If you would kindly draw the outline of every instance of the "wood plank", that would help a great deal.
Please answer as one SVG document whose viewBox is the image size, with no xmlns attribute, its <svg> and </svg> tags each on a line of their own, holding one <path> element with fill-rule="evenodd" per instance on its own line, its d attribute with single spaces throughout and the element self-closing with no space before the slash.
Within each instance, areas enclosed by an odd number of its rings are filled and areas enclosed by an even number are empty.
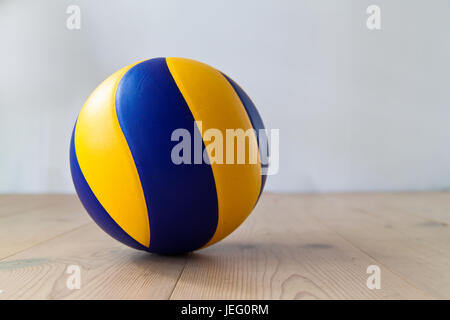
<svg viewBox="0 0 450 320">
<path fill-rule="evenodd" d="M 8 215 L 24 213 L 35 210 L 43 208 L 47 208 L 63 202 L 66 200 L 73 201 L 73 195 L 0 195 L 0 217 Z"/>
<path fill-rule="evenodd" d="M 392 272 L 382 264 L 367 255 L 310 216 L 309 211 L 311 204 L 322 199 L 321 195 L 307 196 L 297 195 L 293 197 L 280 195 L 265 194 L 256 209 L 240 229 L 222 242 L 192 255 L 189 259 L 171 297 L 173 299 L 397 299 L 426 299 L 432 297 Z M 366 285 L 367 276 L 366 271 L 369 265 L 379 265 L 383 276 L 382 288 L 378 290 L 369 290 Z"/>
<path fill-rule="evenodd" d="M 24 196 L 17 198 L 16 206 L 9 206 L 9 209 L 15 214 L 6 214 L 0 216 L 0 259 L 1 259 L 13 254 L 76 228 L 84 224 L 93 223 L 77 198 L 72 195 L 70 196 L 62 196 L 44 197 L 44 202 L 35 202 L 28 200 L 30 196 Z M 24 211 L 16 212 L 17 207 Z"/>
<path fill-rule="evenodd" d="M 405 193 L 361 194 L 357 195 L 359 205 L 369 197 L 372 204 L 383 210 L 389 210 L 415 216 L 421 217 L 427 219 L 429 225 L 450 225 L 450 192 L 411 192 L 409 193 Z M 347 198 L 352 195 L 346 195 Z"/>
<path fill-rule="evenodd" d="M 391 270 L 422 290 L 427 292 L 437 298 L 450 298 L 450 230 L 447 224 L 439 221 L 434 218 L 445 218 L 442 209 L 447 205 L 448 200 L 438 203 L 431 201 L 435 198 L 435 194 L 420 195 L 422 204 L 434 209 L 432 219 L 412 208 L 411 203 L 418 203 L 414 200 L 417 194 L 391 195 L 358 194 L 339 195 L 326 195 L 324 199 L 311 205 L 309 212 L 319 218 L 321 222 L 337 232 L 342 237 L 346 239 Z M 296 197 L 292 196 L 295 202 L 300 200 Z"/>
<path fill-rule="evenodd" d="M 8 207 L 9 213 L 0 216 L 0 295 L 0 299 L 187 299 L 263 299 L 421 299 L 449 297 L 450 279 L 449 236 L 446 212 L 449 193 L 431 194 L 363 194 L 285 195 L 265 194 L 256 209 L 242 226 L 228 238 L 211 247 L 181 257 L 164 257 L 130 249 L 110 238 L 93 223 L 75 196 L 48 196 L 42 197 L 0 196 L 0 209 Z M 68 276 L 65 272 L 68 265 L 81 266 L 82 285 L 80 290 L 69 290 L 66 285 Z M 380 265 L 382 277 L 381 290 L 368 290 L 366 268 L 370 265 Z"/>
<path fill-rule="evenodd" d="M 164 257 L 128 248 L 111 238 L 93 224 L 89 224 L 8 258 L 0 262 L 0 288 L 4 292 L 0 295 L 0 299 L 167 299 L 170 295 L 184 265 L 186 257 Z M 66 284 L 70 275 L 65 272 L 70 265 L 80 266 L 81 276 L 81 289 L 70 290 Z"/>
</svg>

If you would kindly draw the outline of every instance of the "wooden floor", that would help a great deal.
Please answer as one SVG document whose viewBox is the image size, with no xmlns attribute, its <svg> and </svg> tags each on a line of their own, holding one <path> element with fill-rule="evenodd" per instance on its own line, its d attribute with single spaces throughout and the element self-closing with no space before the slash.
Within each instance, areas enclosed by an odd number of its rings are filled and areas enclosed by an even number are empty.
<svg viewBox="0 0 450 320">
<path fill-rule="evenodd" d="M 286 195 L 264 194 L 255 210 L 242 226 L 225 240 L 209 248 L 183 256 L 169 257 L 155 255 L 131 249 L 112 239 L 93 223 L 75 196 L 58 195 L 32 196 L 0 195 L 0 299 L 423 299 L 450 298 L 450 193 L 436 193 Z M 381 273 L 381 289 L 370 289 L 366 286 L 369 265 L 379 266 Z M 66 268 L 71 265 L 79 266 L 81 273 L 81 288 L 72 290 L 66 286 L 69 275 Z"/>
</svg>

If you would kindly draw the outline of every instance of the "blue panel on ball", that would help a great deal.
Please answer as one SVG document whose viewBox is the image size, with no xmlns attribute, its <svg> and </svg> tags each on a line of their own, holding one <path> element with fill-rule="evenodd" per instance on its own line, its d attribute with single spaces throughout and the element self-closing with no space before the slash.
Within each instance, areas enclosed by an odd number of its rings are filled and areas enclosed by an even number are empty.
<svg viewBox="0 0 450 320">
<path fill-rule="evenodd" d="M 72 178 L 79 198 L 85 208 L 94 221 L 107 233 L 117 240 L 135 249 L 146 250 L 146 248 L 128 235 L 109 215 L 99 202 L 89 186 L 79 166 L 75 150 L 74 139 L 74 129 L 72 136 L 70 146 L 70 163 Z"/>
<path fill-rule="evenodd" d="M 170 73 L 164 57 L 145 61 L 131 68 L 121 79 L 116 92 L 116 110 L 120 125 L 130 148 L 140 177 L 148 209 L 150 225 L 150 244 L 149 251 L 164 254 L 175 254 L 195 250 L 207 243 L 216 230 L 218 219 L 218 203 L 214 178 L 211 166 L 206 164 L 173 164 L 171 157 L 172 148 L 180 142 L 170 140 L 174 130 L 181 128 L 188 130 L 193 140 L 195 130 L 199 133 L 189 108 Z M 191 155 L 193 155 L 193 143 L 191 143 Z"/>
<path fill-rule="evenodd" d="M 258 144 L 258 147 L 260 143 L 259 138 L 259 129 L 265 129 L 262 119 L 257 109 L 249 97 L 241 87 L 234 81 L 226 75 L 222 73 L 223 75 L 229 82 L 232 86 L 239 97 L 249 117 L 251 124 L 256 131 Z M 261 183 L 260 196 L 262 192 L 268 175 L 262 175 L 262 179 Z M 267 167 L 267 164 L 262 164 L 263 168 Z"/>
</svg>

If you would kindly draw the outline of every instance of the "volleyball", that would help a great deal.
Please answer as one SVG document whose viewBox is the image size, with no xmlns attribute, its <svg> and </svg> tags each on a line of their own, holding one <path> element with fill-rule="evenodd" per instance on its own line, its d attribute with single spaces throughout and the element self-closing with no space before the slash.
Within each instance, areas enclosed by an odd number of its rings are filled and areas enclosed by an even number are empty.
<svg viewBox="0 0 450 320">
<path fill-rule="evenodd" d="M 264 129 L 262 120 L 255 106 L 243 89 L 227 75 L 204 63 L 184 58 L 156 58 L 135 63 L 121 69 L 102 82 L 91 94 L 81 109 L 74 127 L 70 144 L 70 164 L 72 177 L 79 199 L 93 220 L 106 232 L 119 241 L 133 248 L 161 254 L 179 254 L 203 248 L 220 241 L 236 229 L 248 216 L 255 206 L 264 187 L 266 176 L 262 173 L 261 142 L 258 132 Z M 248 153 L 241 157 L 238 148 L 239 135 L 235 132 L 244 133 L 244 145 L 249 147 Z M 256 154 L 252 156 L 250 148 L 253 144 L 257 148 Z"/>
</svg>

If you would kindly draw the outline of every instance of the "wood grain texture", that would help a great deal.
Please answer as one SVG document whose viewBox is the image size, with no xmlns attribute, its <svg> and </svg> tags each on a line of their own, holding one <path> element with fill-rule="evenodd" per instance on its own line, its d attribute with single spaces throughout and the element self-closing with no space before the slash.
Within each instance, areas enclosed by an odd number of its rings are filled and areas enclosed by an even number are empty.
<svg viewBox="0 0 450 320">
<path fill-rule="evenodd" d="M 185 264 L 185 257 L 164 257 L 148 254 L 125 247 L 105 234 L 94 223 L 78 228 L 61 236 L 48 241 L 0 262 L 0 286 L 3 291 L 2 298 L 15 299 L 168 299 Z M 67 272 L 70 265 L 79 266 L 81 277 L 81 289 L 69 290 L 66 284 L 70 276 Z"/>
<path fill-rule="evenodd" d="M 413 193 L 409 194 L 371 195 L 328 195 L 313 208 L 309 211 L 320 219 L 322 223 L 332 228 L 341 236 L 397 274 L 422 290 L 437 298 L 450 299 L 450 229 L 447 222 L 450 215 L 450 194 L 429 194 L 427 198 L 422 194 Z"/>
<path fill-rule="evenodd" d="M 90 218 L 85 214 L 80 214 L 83 210 L 81 204 L 74 196 L 62 195 L 56 196 L 44 196 L 40 198 L 36 196 L 11 196 L 14 202 L 8 201 L 2 205 L 0 202 L 0 259 L 21 251 L 65 233 L 84 224 L 91 223 Z"/>
<path fill-rule="evenodd" d="M 194 253 L 175 257 L 160 256 L 134 250 L 123 245 L 108 236 L 93 223 L 74 196 L 0 196 L 0 299 L 419 299 L 450 298 L 450 211 L 450 193 L 405 193 L 401 194 L 334 194 L 312 195 L 290 194 L 286 195 L 264 194 L 255 210 L 239 229 L 220 243 Z M 369 290 L 365 284 L 369 275 L 365 272 L 370 264 L 381 268 L 381 290 Z M 70 265 L 79 266 L 81 271 L 81 289 L 69 290 L 65 284 L 70 276 L 65 272 Z"/>
<path fill-rule="evenodd" d="M 54 195 L 29 195 L 25 196 L 21 195 L 0 195 L 0 217 L 3 217 L 9 215 L 32 212 L 34 210 L 51 207 L 66 200 L 73 201 L 73 196 L 61 195 L 56 196 Z"/>
<path fill-rule="evenodd" d="M 199 252 L 196 259 L 189 259 L 171 298 L 178 299 L 190 298 L 199 299 L 211 298 L 218 299 L 362 299 L 429 298 L 431 297 L 409 284 L 376 261 L 320 223 L 309 213 L 310 205 L 320 196 L 284 196 L 267 194 L 262 200 L 253 214 L 238 232 L 220 246 Z M 381 290 L 369 290 L 366 285 L 367 275 L 366 270 L 369 265 L 380 265 L 383 276 L 383 285 Z"/>
</svg>

